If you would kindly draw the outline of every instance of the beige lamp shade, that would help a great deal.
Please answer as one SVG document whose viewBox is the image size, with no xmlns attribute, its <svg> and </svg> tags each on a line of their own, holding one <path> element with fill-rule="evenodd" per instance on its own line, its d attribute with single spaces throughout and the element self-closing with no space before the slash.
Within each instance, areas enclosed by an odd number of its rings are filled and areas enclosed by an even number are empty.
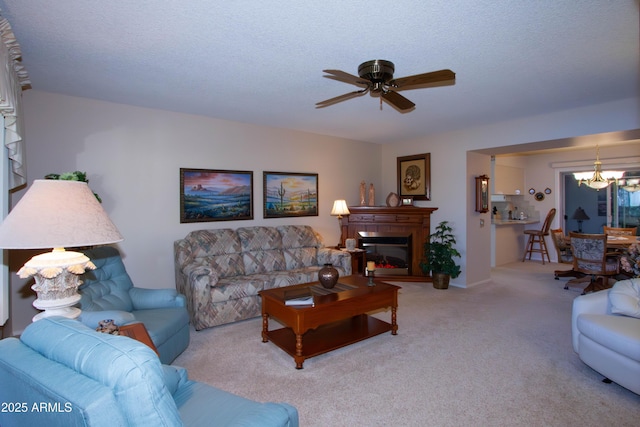
<svg viewBox="0 0 640 427">
<path fill-rule="evenodd" d="M 351 213 L 348 209 L 346 201 L 342 199 L 338 200 L 335 200 L 334 203 L 331 213 L 332 216 L 338 216 L 338 218 L 340 218 L 344 215 L 348 215 Z"/>
<path fill-rule="evenodd" d="M 0 248 L 9 249 L 69 248 L 115 243 L 123 240 L 122 236 L 85 182 L 58 180 L 35 180 L 24 196 L 12 210 L 0 226 Z"/>
<path fill-rule="evenodd" d="M 36 180 L 0 226 L 0 248 L 9 249 L 44 249 L 53 248 L 53 251 L 34 256 L 17 272 L 20 278 L 34 277 L 36 283 L 31 287 L 37 294 L 37 299 L 32 303 L 35 307 L 44 311 L 33 317 L 33 321 L 52 316 L 78 317 L 82 311 L 74 306 L 80 299 L 77 289 L 81 283 L 80 276 L 87 269 L 94 269 L 95 265 L 81 252 L 65 251 L 65 247 L 70 248 L 115 243 L 123 240 L 123 238 L 85 182 L 60 180 Z"/>
</svg>

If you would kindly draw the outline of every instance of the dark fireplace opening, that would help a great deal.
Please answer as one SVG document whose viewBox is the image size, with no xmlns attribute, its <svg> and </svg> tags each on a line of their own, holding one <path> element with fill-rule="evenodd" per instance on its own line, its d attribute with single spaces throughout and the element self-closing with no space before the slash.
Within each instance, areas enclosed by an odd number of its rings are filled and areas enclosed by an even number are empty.
<svg viewBox="0 0 640 427">
<path fill-rule="evenodd" d="M 382 232 L 358 232 L 358 248 L 365 250 L 366 262 L 374 261 L 376 265 L 376 274 L 382 276 L 389 275 L 408 276 L 412 275 L 411 268 L 411 262 L 412 258 L 411 249 L 411 234 L 386 233 Z"/>
</svg>

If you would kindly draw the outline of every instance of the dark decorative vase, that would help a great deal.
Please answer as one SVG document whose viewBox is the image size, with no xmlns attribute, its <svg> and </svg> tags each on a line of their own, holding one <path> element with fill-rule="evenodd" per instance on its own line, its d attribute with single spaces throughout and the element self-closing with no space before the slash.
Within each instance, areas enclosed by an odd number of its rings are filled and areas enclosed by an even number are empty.
<svg viewBox="0 0 640 427">
<path fill-rule="evenodd" d="M 329 289 L 333 288 L 336 284 L 339 278 L 339 274 L 338 270 L 333 267 L 331 263 L 326 263 L 318 272 L 318 278 L 323 287 Z"/>
<path fill-rule="evenodd" d="M 451 276 L 447 274 L 443 273 L 432 273 L 432 277 L 433 287 L 436 289 L 448 289 Z"/>
</svg>

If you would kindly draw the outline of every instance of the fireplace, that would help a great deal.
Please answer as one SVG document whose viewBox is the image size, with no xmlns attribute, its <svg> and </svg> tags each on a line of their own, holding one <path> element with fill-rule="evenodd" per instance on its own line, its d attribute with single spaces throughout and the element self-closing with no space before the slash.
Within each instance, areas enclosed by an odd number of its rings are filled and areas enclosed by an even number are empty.
<svg viewBox="0 0 640 427">
<path fill-rule="evenodd" d="M 430 281 L 429 273 L 422 270 L 420 264 L 424 257 L 424 246 L 427 242 L 430 234 L 430 215 L 438 208 L 433 208 L 410 206 L 393 207 L 381 206 L 349 206 L 350 215 L 344 216 L 342 220 L 342 238 L 353 238 L 359 241 L 361 232 L 378 233 L 387 233 L 397 237 L 410 237 L 411 243 L 407 254 L 411 259 L 408 269 L 411 275 L 391 276 L 398 281 Z M 382 274 L 381 270 L 378 275 Z"/>
<path fill-rule="evenodd" d="M 376 274 L 382 276 L 412 276 L 412 256 L 411 252 L 412 248 L 412 235 L 404 233 L 364 232 L 358 232 L 358 247 L 366 251 L 366 261 L 374 261 L 376 264 Z"/>
</svg>

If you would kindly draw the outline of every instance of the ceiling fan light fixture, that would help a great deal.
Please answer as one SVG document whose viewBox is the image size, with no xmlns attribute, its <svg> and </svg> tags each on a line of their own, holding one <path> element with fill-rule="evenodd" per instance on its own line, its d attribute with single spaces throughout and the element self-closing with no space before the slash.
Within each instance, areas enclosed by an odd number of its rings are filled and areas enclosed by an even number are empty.
<svg viewBox="0 0 640 427">
<path fill-rule="evenodd" d="M 413 110 L 416 105 L 395 90 L 415 89 L 427 85 L 455 81 L 455 73 L 448 69 L 430 72 L 394 79 L 393 74 L 396 68 L 391 61 L 383 60 L 371 60 L 360 64 L 358 68 L 358 76 L 336 69 L 325 69 L 323 77 L 358 86 L 362 89 L 316 103 L 316 108 L 322 108 L 360 96 L 366 93 L 377 94 L 385 101 L 402 113 Z"/>
<path fill-rule="evenodd" d="M 379 82 L 385 83 L 393 78 L 393 74 L 395 70 L 394 64 L 390 61 L 384 60 L 373 60 L 362 63 L 358 68 L 358 73 L 361 78 L 368 80 L 374 83 Z"/>
</svg>

